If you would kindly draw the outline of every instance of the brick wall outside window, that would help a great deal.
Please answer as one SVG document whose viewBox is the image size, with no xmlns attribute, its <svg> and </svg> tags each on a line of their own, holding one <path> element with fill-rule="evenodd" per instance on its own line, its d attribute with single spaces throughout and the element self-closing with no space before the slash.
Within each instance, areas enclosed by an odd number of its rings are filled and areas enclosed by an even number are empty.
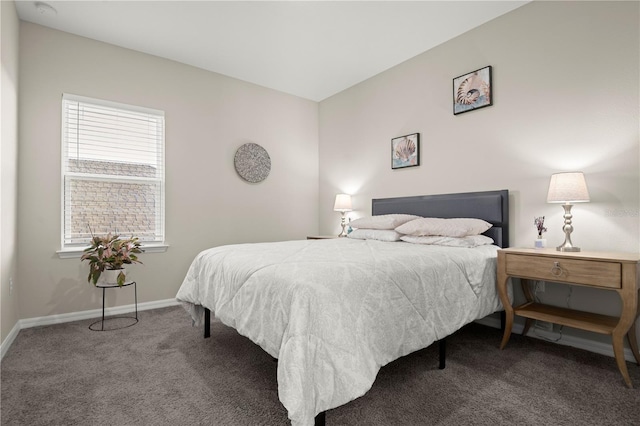
<svg viewBox="0 0 640 426">
<path fill-rule="evenodd" d="M 92 232 L 96 235 L 105 235 L 109 233 L 115 233 L 125 237 L 137 236 L 143 241 L 151 238 L 155 235 L 156 223 L 155 205 L 159 196 L 158 182 L 129 182 L 109 180 L 81 179 L 72 179 L 69 184 L 70 196 L 69 200 L 73 206 L 69 220 L 72 235 L 80 237 L 70 242 L 75 243 L 86 242 Z M 156 176 L 156 168 L 147 165 L 83 160 L 70 160 L 69 165 L 70 171 L 123 177 L 127 176 L 152 177 Z"/>
</svg>

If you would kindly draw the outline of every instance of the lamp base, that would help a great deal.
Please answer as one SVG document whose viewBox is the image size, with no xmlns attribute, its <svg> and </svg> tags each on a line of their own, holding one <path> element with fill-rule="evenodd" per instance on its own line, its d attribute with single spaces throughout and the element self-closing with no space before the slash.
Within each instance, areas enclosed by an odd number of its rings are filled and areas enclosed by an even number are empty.
<svg viewBox="0 0 640 426">
<path fill-rule="evenodd" d="M 571 239 L 571 234 L 573 230 L 571 209 L 572 205 L 568 202 L 562 205 L 564 210 L 564 223 L 563 230 L 565 234 L 565 240 L 562 245 L 557 247 L 557 251 L 564 252 L 580 252 L 580 248 L 573 246 Z"/>
<path fill-rule="evenodd" d="M 558 250 L 556 251 L 565 252 L 579 252 L 581 251 L 579 247 L 575 247 L 571 246 L 571 247 L 560 246 L 556 248 Z"/>
<path fill-rule="evenodd" d="M 345 218 L 345 213 L 343 210 L 341 213 L 341 226 L 342 230 L 341 231 L 339 235 L 338 233 L 338 237 L 343 238 L 343 237 L 347 237 L 346 226 L 347 226 Z"/>
</svg>

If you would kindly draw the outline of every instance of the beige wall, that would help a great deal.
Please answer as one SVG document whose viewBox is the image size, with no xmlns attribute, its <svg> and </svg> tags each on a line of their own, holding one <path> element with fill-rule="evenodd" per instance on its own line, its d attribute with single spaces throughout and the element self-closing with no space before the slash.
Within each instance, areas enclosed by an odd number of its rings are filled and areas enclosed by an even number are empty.
<svg viewBox="0 0 640 426">
<path fill-rule="evenodd" d="M 1 1 L 0 6 L 1 28 L 1 59 L 2 69 L 0 86 L 1 96 L 1 139 L 0 154 L 1 166 L 0 189 L 1 198 L 0 205 L 0 265 L 1 285 L 0 289 L 1 331 L 0 341 L 4 342 L 7 336 L 16 324 L 19 318 L 17 288 L 10 289 L 10 280 L 17 280 L 17 201 L 18 169 L 18 120 L 17 116 L 18 102 L 18 56 L 19 22 L 13 1 Z"/>
<path fill-rule="evenodd" d="M 55 253 L 60 247 L 60 147 L 61 95 L 67 93 L 164 110 L 166 119 L 166 236 L 170 247 L 166 253 L 147 253 L 140 256 L 145 265 L 132 267 L 140 303 L 174 298 L 191 261 L 201 249 L 231 243 L 301 239 L 318 232 L 318 107 L 316 103 L 178 63 L 50 29 L 21 21 L 20 32 L 20 185 L 18 242 L 21 255 L 18 262 L 20 294 L 20 318 L 31 318 L 100 308 L 101 294 L 86 281 L 88 266 L 77 259 L 59 259 Z M 260 184 L 249 184 L 238 177 L 233 165 L 235 150 L 245 142 L 259 143 L 269 152 L 272 164 L 271 175 Z M 107 305 L 131 305 L 133 298 L 128 288 L 107 294 Z"/>
<path fill-rule="evenodd" d="M 332 209 L 333 198 L 338 191 L 354 194 L 354 217 L 370 214 L 371 198 L 502 189 L 511 190 L 511 246 L 532 246 L 536 234 L 533 217 L 545 215 L 549 231 L 545 235 L 552 247 L 563 242 L 562 207 L 545 201 L 551 173 L 576 170 L 585 172 L 592 202 L 574 206 L 574 244 L 586 250 L 638 251 L 640 245 L 639 212 L 640 167 L 639 116 L 639 2 L 533 2 L 475 29 L 320 103 L 320 232 L 337 233 L 340 218 Z M 452 112 L 452 78 L 492 64 L 494 106 L 454 116 Z M 390 169 L 390 138 L 416 132 L 421 134 L 421 166 L 398 170 Z M 575 288 L 570 305 L 607 313 L 619 312 L 618 295 Z M 542 300 L 564 306 L 568 287 L 548 285 Z"/>
<path fill-rule="evenodd" d="M 20 296 L 20 319 L 98 308 L 100 294 L 86 282 L 86 267 L 76 259 L 58 260 L 60 213 L 60 96 L 65 92 L 165 110 L 167 119 L 167 236 L 170 247 L 167 253 L 142 255 L 145 265 L 135 267 L 141 302 L 173 298 L 191 260 L 199 250 L 220 244 L 300 238 L 318 231 L 331 234 L 339 232 L 339 215 L 331 210 L 336 192 L 354 193 L 354 217 L 370 214 L 370 198 L 508 188 L 511 192 L 512 246 L 527 246 L 535 239 L 534 216 L 546 215 L 550 245 L 562 242 L 562 208 L 544 203 L 550 174 L 562 170 L 584 170 L 593 202 L 574 207 L 574 243 L 584 249 L 637 251 L 640 246 L 639 213 L 640 180 L 639 117 L 639 6 L 637 2 L 534 2 L 503 16 L 318 104 L 184 65 L 22 22 L 20 37 L 20 181 L 17 286 Z M 494 106 L 455 117 L 451 115 L 452 78 L 486 65 L 494 66 Z M 260 185 L 247 184 L 236 176 L 231 160 L 237 146 L 248 141 L 262 144 L 272 156 L 272 174 Z M 390 170 L 390 138 L 414 132 L 421 132 L 422 166 L 403 170 Z M 620 306 L 614 296 L 576 289 L 571 306 L 610 313 Z M 6 298 L 5 218 L 3 214 L 2 318 L 10 314 L 9 330 L 15 322 L 17 307 Z M 562 305 L 567 295 L 565 287 L 548 285 L 542 300 Z M 5 44 L 18 38 L 5 39 L 5 5 L 3 1 L 3 156 L 5 147 Z M 129 293 L 107 296 L 108 305 L 131 304 Z"/>
</svg>

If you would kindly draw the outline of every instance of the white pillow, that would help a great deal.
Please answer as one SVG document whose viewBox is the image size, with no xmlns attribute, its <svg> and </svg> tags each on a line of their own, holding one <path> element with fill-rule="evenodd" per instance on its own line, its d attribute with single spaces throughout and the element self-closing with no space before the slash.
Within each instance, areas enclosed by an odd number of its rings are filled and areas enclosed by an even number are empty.
<svg viewBox="0 0 640 426">
<path fill-rule="evenodd" d="M 392 242 L 395 241 L 400 241 L 401 234 L 398 233 L 394 230 L 368 229 L 357 229 L 348 234 L 348 238 L 361 239 L 369 239 Z"/>
<path fill-rule="evenodd" d="M 489 229 L 492 225 L 484 220 L 471 218 L 452 218 L 448 219 L 440 218 L 419 218 L 406 223 L 394 229 L 402 234 L 417 236 L 434 236 L 463 237 L 473 235 L 478 235 Z"/>
<path fill-rule="evenodd" d="M 377 229 L 392 230 L 405 223 L 415 219 L 420 218 L 420 216 L 405 214 L 389 214 L 385 215 L 381 215 L 364 217 L 353 220 L 350 222 L 350 226 L 354 228 Z"/>
<path fill-rule="evenodd" d="M 412 236 L 406 235 L 401 237 L 401 240 L 406 242 L 418 244 L 439 245 L 446 246 L 471 248 L 483 245 L 489 245 L 495 243 L 492 238 L 482 235 L 476 235 L 463 237 L 459 238 L 438 236 Z"/>
</svg>

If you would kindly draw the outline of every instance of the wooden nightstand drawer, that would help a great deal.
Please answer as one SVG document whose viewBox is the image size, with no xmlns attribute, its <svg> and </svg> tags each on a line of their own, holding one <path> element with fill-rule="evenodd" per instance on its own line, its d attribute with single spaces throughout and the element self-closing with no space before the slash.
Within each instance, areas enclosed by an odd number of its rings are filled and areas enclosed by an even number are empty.
<svg viewBox="0 0 640 426">
<path fill-rule="evenodd" d="M 508 275 L 533 278 L 539 280 L 543 280 L 559 282 L 564 282 L 609 288 L 621 288 L 621 264 L 616 262 L 604 262 L 553 257 L 506 254 L 506 271 Z"/>
</svg>

